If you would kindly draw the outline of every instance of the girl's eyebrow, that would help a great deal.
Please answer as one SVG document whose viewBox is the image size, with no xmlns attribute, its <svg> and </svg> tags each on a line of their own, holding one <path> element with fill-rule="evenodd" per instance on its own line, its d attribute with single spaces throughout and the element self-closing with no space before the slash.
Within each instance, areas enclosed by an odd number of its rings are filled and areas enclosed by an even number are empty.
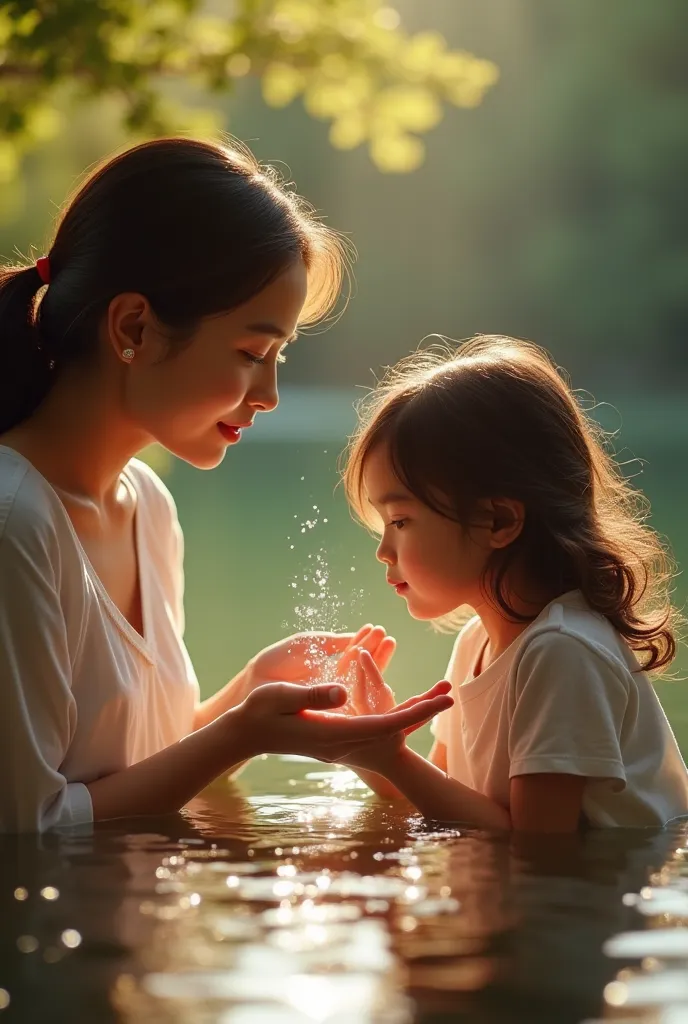
<svg viewBox="0 0 688 1024">
<path fill-rule="evenodd" d="M 406 492 L 388 492 L 381 497 L 375 502 L 370 498 L 367 500 L 372 504 L 379 505 L 381 506 L 401 502 L 408 502 L 413 500 L 413 496 Z"/>
<path fill-rule="evenodd" d="M 284 330 L 275 324 L 267 322 L 262 322 L 247 325 L 246 330 L 253 333 L 268 337 L 272 337 L 283 341 L 287 344 L 294 342 L 298 335 L 296 331 L 289 337 Z"/>
</svg>

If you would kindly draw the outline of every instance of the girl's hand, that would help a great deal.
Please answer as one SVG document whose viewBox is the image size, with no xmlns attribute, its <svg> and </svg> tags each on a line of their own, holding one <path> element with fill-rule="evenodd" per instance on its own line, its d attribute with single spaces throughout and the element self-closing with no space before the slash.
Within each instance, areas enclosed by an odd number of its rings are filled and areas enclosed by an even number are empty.
<svg viewBox="0 0 688 1024">
<path fill-rule="evenodd" d="M 338 763 L 366 772 L 372 772 L 386 778 L 386 771 L 390 766 L 404 751 L 406 737 L 428 722 L 430 718 L 425 718 L 392 735 L 380 736 L 358 745 L 339 759 Z M 353 722 L 365 721 L 369 718 L 383 720 L 400 713 L 413 712 L 430 705 L 437 706 L 443 710 L 453 705 L 453 700 L 449 694 L 452 685 L 447 681 L 439 681 L 429 690 L 422 694 L 413 697 L 383 714 L 354 718 Z"/>
<path fill-rule="evenodd" d="M 366 650 L 360 651 L 356 667 L 356 679 L 351 696 L 351 704 L 355 715 L 385 715 L 394 710 L 404 710 L 414 707 L 420 700 L 448 694 L 452 684 L 446 681 L 440 681 L 424 695 L 411 697 L 400 705 L 396 705 L 394 693 L 386 683 L 370 654 Z M 405 746 L 405 736 L 420 726 L 416 725 L 399 734 L 377 743 L 363 746 L 354 751 L 345 763 L 351 767 L 384 774 L 384 766 L 392 758 L 398 756 Z"/>
<path fill-rule="evenodd" d="M 384 680 L 382 672 L 366 648 L 358 648 L 353 666 L 354 679 L 350 691 L 350 700 L 346 710 L 351 714 L 359 715 L 374 714 L 383 714 L 393 709 L 396 705 L 396 700 L 394 692 Z"/>
<path fill-rule="evenodd" d="M 454 702 L 436 687 L 385 714 L 348 717 L 333 713 L 348 697 L 343 686 L 328 684 L 320 684 L 309 688 L 282 682 L 260 686 L 240 705 L 228 714 L 240 727 L 242 758 L 260 753 L 296 753 L 330 763 L 348 763 L 347 758 L 356 758 L 356 752 L 390 743 L 403 742 L 403 735 L 416 729 Z"/>
<path fill-rule="evenodd" d="M 395 640 L 387 635 L 383 627 L 366 624 L 356 634 L 315 632 L 295 634 L 264 649 L 249 662 L 245 670 L 244 689 L 246 695 L 250 694 L 256 687 L 268 682 L 281 681 L 305 684 L 313 684 L 330 677 L 327 681 L 348 683 L 352 680 L 358 655 L 361 649 L 368 651 L 381 673 L 385 670 L 393 655 L 396 645 Z M 332 665 L 329 659 L 339 654 L 336 665 Z"/>
</svg>

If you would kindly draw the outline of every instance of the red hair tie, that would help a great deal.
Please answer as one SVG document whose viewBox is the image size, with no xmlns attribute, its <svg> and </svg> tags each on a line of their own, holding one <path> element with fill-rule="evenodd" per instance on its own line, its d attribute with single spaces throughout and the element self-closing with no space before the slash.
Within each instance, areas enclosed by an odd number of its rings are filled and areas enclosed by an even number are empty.
<svg viewBox="0 0 688 1024">
<path fill-rule="evenodd" d="M 43 284 L 48 285 L 51 279 L 50 265 L 49 256 L 43 256 L 36 260 L 35 265 L 40 278 Z"/>
</svg>

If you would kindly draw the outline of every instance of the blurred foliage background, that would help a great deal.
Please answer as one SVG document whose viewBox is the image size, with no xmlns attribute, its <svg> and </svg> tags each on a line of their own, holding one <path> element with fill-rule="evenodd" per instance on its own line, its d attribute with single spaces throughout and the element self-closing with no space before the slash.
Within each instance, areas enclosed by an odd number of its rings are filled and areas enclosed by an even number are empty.
<svg viewBox="0 0 688 1024">
<path fill-rule="evenodd" d="M 686 509 L 688 265 L 685 189 L 688 168 L 687 7 L 683 0 L 576 0 L 510 0 L 478 4 L 464 0 L 403 0 L 393 7 L 371 0 L 154 0 L 13 0 L 0 8 L 0 255 L 39 254 L 56 209 L 87 166 L 131 140 L 165 131 L 232 132 L 282 171 L 359 249 L 354 295 L 337 325 L 300 340 L 283 371 L 283 406 L 208 475 L 178 463 L 164 466 L 186 532 L 188 640 L 205 693 L 214 690 L 263 644 L 302 626 L 354 628 L 362 620 L 381 621 L 397 634 L 401 646 L 389 679 L 403 696 L 443 675 L 451 641 L 410 620 L 374 562 L 374 543 L 350 521 L 336 478 L 336 458 L 353 423 L 351 402 L 381 371 L 434 332 L 460 339 L 478 331 L 511 333 L 544 344 L 599 403 L 594 413 L 617 435 L 616 447 L 653 503 L 653 524 L 668 537 L 681 564 L 688 560 Z M 688 682 L 661 683 L 660 692 L 684 747 L 688 752 Z M 315 569 L 330 574 L 328 600 L 313 598 Z M 679 575 L 676 598 L 683 604 L 688 588 Z"/>
</svg>

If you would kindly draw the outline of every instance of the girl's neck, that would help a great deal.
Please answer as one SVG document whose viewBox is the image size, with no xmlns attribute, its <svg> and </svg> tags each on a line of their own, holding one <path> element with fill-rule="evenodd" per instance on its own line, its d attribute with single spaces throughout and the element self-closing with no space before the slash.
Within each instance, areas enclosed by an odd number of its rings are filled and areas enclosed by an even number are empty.
<svg viewBox="0 0 688 1024">
<path fill-rule="evenodd" d="M 515 621 L 509 618 L 501 608 L 491 601 L 485 600 L 475 608 L 488 636 L 488 643 L 483 653 L 479 669 L 480 673 L 487 668 L 525 631 L 531 623 L 557 595 L 552 593 L 538 592 L 532 588 L 511 586 L 507 593 L 508 602 L 516 613 L 528 617 L 528 621 Z"/>
</svg>

